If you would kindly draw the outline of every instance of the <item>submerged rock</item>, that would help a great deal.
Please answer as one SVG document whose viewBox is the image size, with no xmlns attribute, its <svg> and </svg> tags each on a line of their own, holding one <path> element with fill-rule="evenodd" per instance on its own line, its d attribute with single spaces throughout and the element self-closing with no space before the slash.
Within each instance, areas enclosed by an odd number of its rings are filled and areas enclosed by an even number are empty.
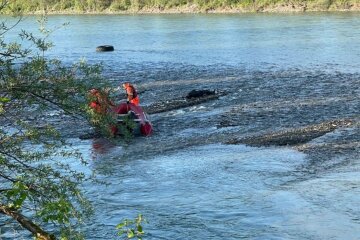
<svg viewBox="0 0 360 240">
<path fill-rule="evenodd" d="M 319 124 L 310 125 L 302 128 L 290 129 L 279 132 L 275 132 L 257 136 L 248 137 L 240 139 L 233 139 L 227 142 L 229 144 L 244 144 L 252 146 L 288 146 L 302 144 L 310 141 L 325 134 L 333 131 L 338 128 L 343 127 L 348 127 L 354 124 L 354 121 L 347 119 L 342 119 L 338 120 L 327 121 Z"/>
<path fill-rule="evenodd" d="M 222 95 L 226 94 L 225 93 L 221 93 L 214 90 L 215 91 L 205 90 L 193 90 L 185 97 L 173 99 L 163 102 L 158 102 L 146 107 L 144 107 L 145 112 L 149 114 L 153 114 L 158 113 L 170 111 L 196 105 L 202 103 L 212 100 L 217 99 Z"/>
<path fill-rule="evenodd" d="M 191 91 L 187 94 L 186 99 L 190 99 L 203 97 L 217 94 L 215 90 L 193 90 Z"/>
</svg>

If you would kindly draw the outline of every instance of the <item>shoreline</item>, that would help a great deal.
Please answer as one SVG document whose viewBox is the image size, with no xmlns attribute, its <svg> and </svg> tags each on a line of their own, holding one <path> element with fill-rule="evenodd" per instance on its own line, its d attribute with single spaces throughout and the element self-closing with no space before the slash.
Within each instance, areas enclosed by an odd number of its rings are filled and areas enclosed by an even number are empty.
<svg viewBox="0 0 360 240">
<path fill-rule="evenodd" d="M 238 14 L 261 13 L 293 14 L 302 13 L 360 13 L 360 3 L 356 3 L 352 5 L 338 6 L 336 4 L 328 6 L 310 5 L 306 2 L 302 4 L 291 4 L 287 3 L 264 6 L 260 5 L 259 6 L 239 7 L 202 8 L 196 5 L 184 6 L 173 8 L 149 7 L 145 7 L 141 9 L 115 10 L 106 9 L 101 11 L 83 11 L 71 9 L 65 10 L 56 10 L 48 9 L 44 10 L 28 11 L 24 10 L 23 15 L 40 15 L 45 13 L 48 15 L 157 15 L 197 14 Z"/>
</svg>

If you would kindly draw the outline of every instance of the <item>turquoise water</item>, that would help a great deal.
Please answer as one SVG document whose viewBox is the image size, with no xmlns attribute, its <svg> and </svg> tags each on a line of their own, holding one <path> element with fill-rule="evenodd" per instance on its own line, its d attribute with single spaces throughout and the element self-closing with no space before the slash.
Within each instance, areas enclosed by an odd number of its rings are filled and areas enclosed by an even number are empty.
<svg viewBox="0 0 360 240">
<path fill-rule="evenodd" d="M 225 90 L 229 94 L 214 101 L 183 109 L 151 115 L 155 130 L 153 137 L 137 139 L 129 145 L 114 144 L 104 139 L 82 140 L 74 138 L 68 140 L 90 159 L 89 168 L 80 167 L 85 171 L 96 170 L 100 179 L 107 181 L 109 186 L 86 185 L 85 190 L 95 207 L 95 215 L 85 224 L 86 239 L 116 239 L 115 227 L 122 219 L 135 217 L 140 212 L 150 221 L 144 227 L 147 234 L 145 239 L 312 239 L 356 239 L 360 236 L 359 207 L 359 160 L 356 156 L 351 160 L 333 159 L 323 160 L 324 164 L 311 162 L 304 154 L 289 148 L 255 148 L 244 146 L 231 146 L 223 144 L 232 137 L 297 126 L 320 119 L 331 119 L 340 111 L 343 117 L 359 116 L 358 104 L 360 57 L 360 14 L 352 13 L 309 14 L 182 15 L 122 15 L 50 16 L 48 24 L 52 28 L 66 22 L 71 22 L 67 27 L 57 30 L 50 37 L 56 47 L 46 54 L 70 64 L 84 57 L 89 63 L 105 63 L 105 74 L 114 80 L 114 84 L 127 80 L 134 81 L 142 89 L 141 98 L 143 105 L 182 96 L 195 87 Z M 36 31 L 35 17 L 28 17 L 19 25 L 30 31 Z M 106 44 L 113 45 L 115 52 L 97 53 L 95 47 Z M 17 38 L 12 29 L 10 38 Z M 336 134 L 329 133 L 329 137 L 336 138 Z"/>
<path fill-rule="evenodd" d="M 64 61 L 72 62 L 84 57 L 90 62 L 103 62 L 115 69 L 122 69 L 129 65 L 140 65 L 144 66 L 156 64 L 172 64 L 197 65 L 207 66 L 212 65 L 227 65 L 236 66 L 248 69 L 283 69 L 299 67 L 303 69 L 323 69 L 345 71 L 352 71 L 360 66 L 360 28 L 360 14 L 354 13 L 315 13 L 311 14 L 258 14 L 230 15 L 124 15 L 49 16 L 48 25 L 50 29 L 57 27 L 66 22 L 71 23 L 66 27 L 55 31 L 51 38 L 56 47 L 48 54 Z M 20 25 L 30 31 L 35 31 L 38 27 L 34 21 L 34 17 L 29 17 Z M 100 45 L 112 45 L 116 48 L 114 53 L 96 53 L 95 48 Z"/>
<path fill-rule="evenodd" d="M 123 218 L 132 218 L 140 212 L 150 221 L 144 225 L 147 239 L 325 239 L 357 239 L 360 234 L 358 205 L 359 183 L 357 176 L 359 163 L 357 158 L 357 163 L 327 172 L 323 172 L 311 177 L 312 166 L 307 159 L 306 155 L 290 149 L 268 148 L 254 148 L 243 146 L 231 146 L 219 144 L 212 144 L 182 149 L 153 156 L 133 155 L 127 156 L 126 152 L 139 146 L 121 148 L 103 143 L 103 150 L 95 159 L 91 167 L 103 174 L 109 170 L 111 175 L 104 175 L 103 180 L 111 183 L 107 188 L 90 188 L 89 195 L 96 205 L 96 215 L 87 225 L 87 239 L 115 239 L 114 226 Z M 78 146 L 88 146 L 85 141 Z"/>
</svg>

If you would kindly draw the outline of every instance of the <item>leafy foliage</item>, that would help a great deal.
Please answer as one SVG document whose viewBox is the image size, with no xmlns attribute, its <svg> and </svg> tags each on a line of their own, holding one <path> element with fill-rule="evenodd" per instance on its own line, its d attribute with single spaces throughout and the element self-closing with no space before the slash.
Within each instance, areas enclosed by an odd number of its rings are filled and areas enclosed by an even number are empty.
<svg viewBox="0 0 360 240">
<path fill-rule="evenodd" d="M 137 214 L 139 215 L 133 220 L 126 219 L 124 220 L 115 227 L 118 229 L 118 235 L 121 236 L 125 237 L 127 239 L 131 239 L 136 237 L 139 240 L 141 240 L 143 236 L 145 233 L 143 230 L 142 224 L 145 223 L 146 223 L 146 221 L 141 214 Z"/>
<path fill-rule="evenodd" d="M 7 26 L 4 22 L 0 23 L 0 167 L 0 213 L 13 218 L 30 231 L 39 239 L 53 239 L 53 236 L 47 234 L 33 222 L 38 223 L 43 229 L 53 225 L 57 230 L 54 234 L 60 236 L 64 239 L 77 239 L 83 237 L 78 232 L 79 226 L 85 218 L 92 213 L 92 206 L 83 194 L 80 187 L 84 181 L 90 180 L 92 176 L 74 170 L 69 162 L 78 162 L 75 164 L 86 164 L 86 159 L 68 143 L 58 130 L 68 121 L 86 122 L 87 101 L 86 96 L 90 88 L 99 85 L 98 82 L 105 82 L 101 75 L 101 65 L 88 66 L 84 61 L 66 67 L 58 59 L 50 59 L 46 58 L 46 51 L 53 46 L 46 39 L 52 31 L 46 29 L 46 17 L 39 20 L 42 36 L 38 37 L 24 30 L 19 33 L 19 38 L 31 43 L 32 48 L 25 48 L 19 43 L 5 41 L 5 36 L 9 30 L 14 30 L 16 23 L 12 26 Z M 14 7 L 13 2 L 9 5 L 3 1 L 0 5 L 0 12 L 9 11 Z M 57 111 L 60 117 L 52 120 L 51 113 Z"/>
<path fill-rule="evenodd" d="M 114 107 L 114 103 L 110 100 L 109 93 L 110 89 L 104 89 L 92 89 L 88 95 L 88 102 L 90 103 L 86 110 L 90 122 L 101 135 L 110 136 L 114 137 L 120 135 L 126 140 L 132 139 L 134 130 L 136 126 L 136 124 L 130 114 L 121 118 L 121 123 L 118 122 L 118 116 L 112 111 L 112 107 Z M 97 93 L 90 93 L 94 91 Z"/>
</svg>

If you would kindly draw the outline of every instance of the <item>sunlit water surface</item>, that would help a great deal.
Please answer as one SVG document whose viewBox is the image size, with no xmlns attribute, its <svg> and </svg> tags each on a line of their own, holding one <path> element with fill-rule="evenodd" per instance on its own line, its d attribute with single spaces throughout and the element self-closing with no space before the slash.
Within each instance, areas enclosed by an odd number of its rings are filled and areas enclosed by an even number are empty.
<svg viewBox="0 0 360 240">
<path fill-rule="evenodd" d="M 114 235 L 114 226 L 124 217 L 131 218 L 140 212 L 150 221 L 144 226 L 148 233 L 146 239 L 318 239 L 357 239 L 360 234 L 358 227 L 360 223 L 358 205 L 359 188 L 358 171 L 341 170 L 317 176 L 306 180 L 302 179 L 304 169 L 310 168 L 305 155 L 293 150 L 272 148 L 254 148 L 243 146 L 232 146 L 217 144 L 195 147 L 164 154 L 160 156 L 143 158 L 131 157 L 122 157 L 122 153 L 126 152 L 126 148 L 118 147 L 99 140 L 96 144 L 103 142 L 101 154 L 96 153 L 99 149 L 93 152 L 93 167 L 101 172 L 111 172 L 105 179 L 111 183 L 107 188 L 89 187 L 89 194 L 96 204 L 96 215 L 88 227 L 89 239 L 104 239 Z"/>
<path fill-rule="evenodd" d="M 317 14 L 176 15 L 49 16 L 48 23 L 50 29 L 70 21 L 69 26 L 54 32 L 50 38 L 56 46 L 45 55 L 57 58 L 69 64 L 84 58 L 90 63 L 104 63 L 106 74 L 117 84 L 127 79 L 152 89 L 143 95 L 142 101 L 146 103 L 157 101 L 162 90 L 156 90 L 157 83 L 168 86 L 170 92 L 164 92 L 164 98 L 176 93 L 177 88 L 182 84 L 189 89 L 204 82 L 214 84 L 219 81 L 218 87 L 236 80 L 237 87 L 229 98 L 221 98 L 216 102 L 151 116 L 156 124 L 154 137 L 137 139 L 129 146 L 123 146 L 101 139 L 88 140 L 70 139 L 90 160 L 89 168 L 80 167 L 75 163 L 76 168 L 86 171 L 96 170 L 100 179 L 106 180 L 110 186 L 86 185 L 85 190 L 95 207 L 95 215 L 86 224 L 86 239 L 116 239 L 115 226 L 125 218 L 133 218 L 140 212 L 149 220 L 144 226 L 147 235 L 145 239 L 354 239 L 360 239 L 360 214 L 358 204 L 360 199 L 359 158 L 330 171 L 320 171 L 316 174 L 310 173 L 311 165 L 306 155 L 286 148 L 256 148 L 219 144 L 234 130 L 245 133 L 262 126 L 249 125 L 222 129 L 216 128 L 217 115 L 250 100 L 246 96 L 247 92 L 271 88 L 268 96 L 279 91 L 286 97 L 288 86 L 296 87 L 297 79 L 292 77 L 304 71 L 316 72 L 312 78 L 303 77 L 301 83 L 305 82 L 310 91 L 298 85 L 299 93 L 316 98 L 323 92 L 310 93 L 315 81 L 321 78 L 325 89 L 336 80 L 328 81 L 323 73 L 357 73 L 360 68 L 360 15 L 351 13 Z M 38 27 L 33 17 L 28 17 L 19 26 L 35 32 Z M 95 53 L 96 46 L 108 44 L 115 46 L 115 52 Z M 277 78 L 280 74 L 287 87 L 283 89 Z M 258 89 L 263 77 L 271 80 Z M 344 94 L 342 88 L 334 88 L 334 94 Z M 256 101 L 267 100 L 265 95 L 259 95 Z M 9 34 L 12 39 L 18 38 L 13 30 Z M 331 112 L 313 112 L 322 116 Z M 289 91 L 290 102 L 294 93 Z M 346 83 L 347 75 L 340 80 Z M 322 101 L 333 101 L 325 97 Z"/>
</svg>

